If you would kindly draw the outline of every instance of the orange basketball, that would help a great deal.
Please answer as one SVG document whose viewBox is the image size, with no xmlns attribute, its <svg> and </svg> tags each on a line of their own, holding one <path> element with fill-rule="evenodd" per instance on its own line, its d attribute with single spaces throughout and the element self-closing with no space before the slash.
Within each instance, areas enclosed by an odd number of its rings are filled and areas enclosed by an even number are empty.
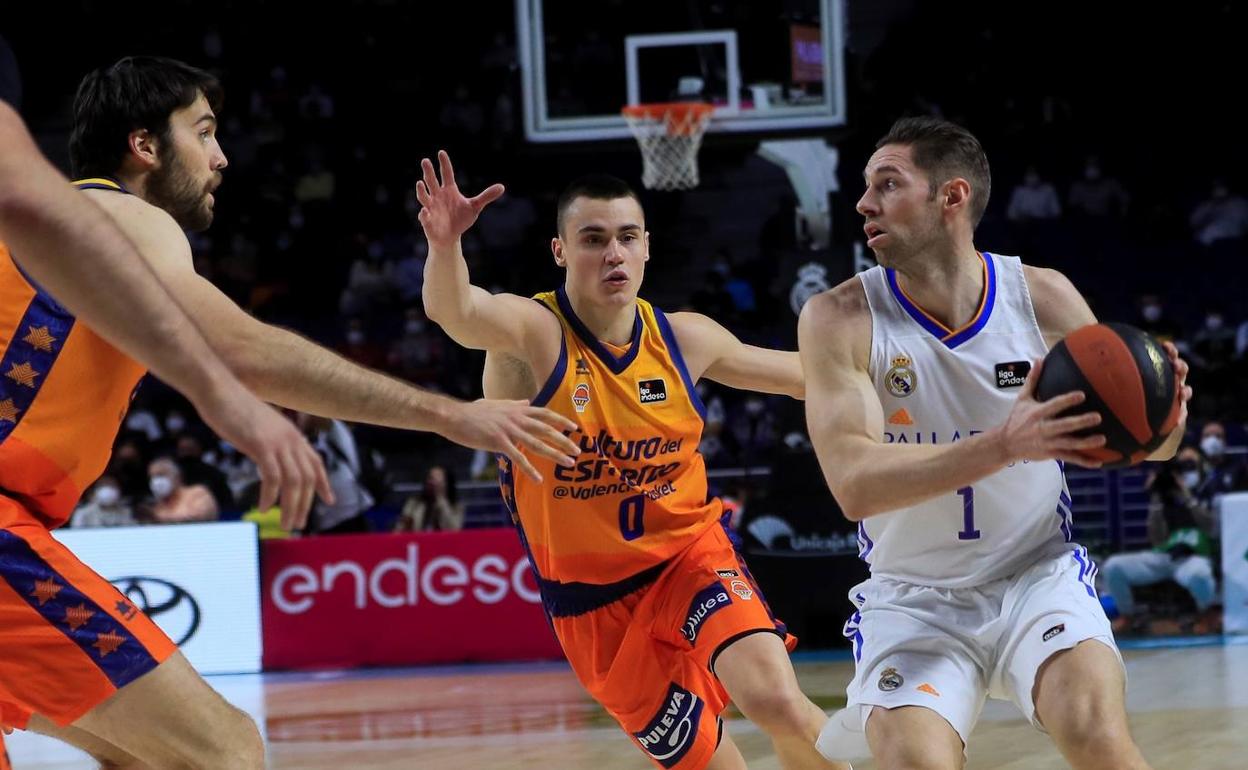
<svg viewBox="0 0 1248 770">
<path fill-rule="evenodd" d="M 1138 464 L 1160 446 L 1177 425 L 1180 409 L 1177 377 L 1167 354 L 1160 344 L 1146 333 L 1126 324 L 1106 323 L 1085 326 L 1071 333 L 1047 354 L 1036 389 L 1036 398 L 1042 401 L 1073 390 L 1081 390 L 1088 396 L 1085 402 L 1069 410 L 1068 414 L 1098 411 L 1103 423 L 1085 432 L 1105 434 L 1106 446 L 1084 453 L 1111 468 Z"/>
</svg>

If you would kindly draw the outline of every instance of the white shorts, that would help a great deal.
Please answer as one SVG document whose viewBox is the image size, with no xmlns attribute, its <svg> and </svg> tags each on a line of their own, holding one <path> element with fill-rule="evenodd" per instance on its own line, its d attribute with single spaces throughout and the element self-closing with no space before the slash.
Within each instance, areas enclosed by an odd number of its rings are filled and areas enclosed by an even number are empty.
<svg viewBox="0 0 1248 770">
<path fill-rule="evenodd" d="M 873 577 L 852 589 L 849 597 L 858 609 L 845 624 L 845 634 L 854 645 L 856 675 L 847 689 L 847 708 L 834 714 L 818 738 L 817 747 L 826 758 L 847 760 L 870 757 L 864 729 L 873 707 L 924 706 L 943 716 L 957 732 L 965 745 L 987 697 L 1013 701 L 1032 723 L 1043 730 L 1036 717 L 1032 693 L 1038 669 L 1050 656 L 1091 638 L 1105 643 L 1123 662 L 1114 642 L 1110 625 L 1092 585 L 1096 570 L 1085 549 L 1072 543 L 1070 551 L 1040 561 L 1016 575 L 969 589 L 936 588 Z"/>
</svg>

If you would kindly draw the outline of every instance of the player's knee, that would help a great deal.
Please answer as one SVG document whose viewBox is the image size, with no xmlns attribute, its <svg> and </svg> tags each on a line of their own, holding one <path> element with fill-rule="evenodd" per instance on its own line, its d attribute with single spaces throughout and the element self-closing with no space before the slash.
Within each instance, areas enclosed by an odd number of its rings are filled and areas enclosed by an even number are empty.
<svg viewBox="0 0 1248 770">
<path fill-rule="evenodd" d="M 201 748 L 196 752 L 197 756 L 189 758 L 189 766 L 197 768 L 227 768 L 242 770 L 260 769 L 265 767 L 265 751 L 263 741 L 255 722 L 245 713 L 231 707 L 231 714 L 224 719 L 221 728 L 219 739 L 212 742 L 212 749 L 206 753 Z"/>
</svg>

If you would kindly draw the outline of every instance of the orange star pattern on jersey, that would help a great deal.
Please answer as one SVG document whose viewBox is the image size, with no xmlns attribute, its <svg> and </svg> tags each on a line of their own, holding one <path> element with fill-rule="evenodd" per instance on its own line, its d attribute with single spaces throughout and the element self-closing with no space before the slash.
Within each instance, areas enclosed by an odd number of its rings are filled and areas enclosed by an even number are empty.
<svg viewBox="0 0 1248 770">
<path fill-rule="evenodd" d="M 55 598 L 56 596 L 64 587 L 52 579 L 44 581 L 40 580 L 35 581 L 34 589 L 30 595 L 38 599 L 40 606 L 43 606 L 46 602 Z"/>
<path fill-rule="evenodd" d="M 97 639 L 93 646 L 99 650 L 101 658 L 113 652 L 125 642 L 125 638 L 111 631 L 98 634 Z"/>
<path fill-rule="evenodd" d="M 41 327 L 30 326 L 28 335 L 22 339 L 36 349 L 45 352 L 51 352 L 53 343 L 57 342 L 57 338 L 52 337 L 47 326 L 39 326 Z"/>
<path fill-rule="evenodd" d="M 22 410 L 17 409 L 12 399 L 5 399 L 0 402 L 0 421 L 15 422 L 18 415 Z"/>
<path fill-rule="evenodd" d="M 94 616 L 95 611 L 87 608 L 84 603 L 78 606 L 66 608 L 65 622 L 74 632 L 89 621 Z"/>
<path fill-rule="evenodd" d="M 9 372 L 5 373 L 5 376 L 24 386 L 33 388 L 35 385 L 35 378 L 40 374 L 28 363 L 13 364 Z"/>
</svg>

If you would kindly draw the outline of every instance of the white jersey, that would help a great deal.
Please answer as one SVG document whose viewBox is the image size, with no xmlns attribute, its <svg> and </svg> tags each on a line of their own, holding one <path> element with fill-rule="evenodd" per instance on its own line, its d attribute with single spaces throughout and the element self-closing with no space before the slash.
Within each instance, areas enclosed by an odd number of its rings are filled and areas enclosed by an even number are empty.
<svg viewBox="0 0 1248 770">
<path fill-rule="evenodd" d="M 1045 355 L 1047 348 L 1037 322 L 1019 258 L 983 254 L 986 290 L 974 319 L 962 329 L 950 330 L 922 310 L 902 290 L 893 271 L 877 266 L 861 274 L 872 319 L 870 375 L 884 410 L 884 443 L 947 444 L 1003 424 L 1030 369 L 1030 362 Z M 872 574 L 916 584 L 952 588 L 976 586 L 1019 572 L 1043 558 L 1071 550 L 1070 500 L 1060 464 L 1053 460 L 1038 462 L 1021 461 L 970 485 L 911 506 L 867 518 L 859 526 L 859 554 L 870 564 Z"/>
</svg>

